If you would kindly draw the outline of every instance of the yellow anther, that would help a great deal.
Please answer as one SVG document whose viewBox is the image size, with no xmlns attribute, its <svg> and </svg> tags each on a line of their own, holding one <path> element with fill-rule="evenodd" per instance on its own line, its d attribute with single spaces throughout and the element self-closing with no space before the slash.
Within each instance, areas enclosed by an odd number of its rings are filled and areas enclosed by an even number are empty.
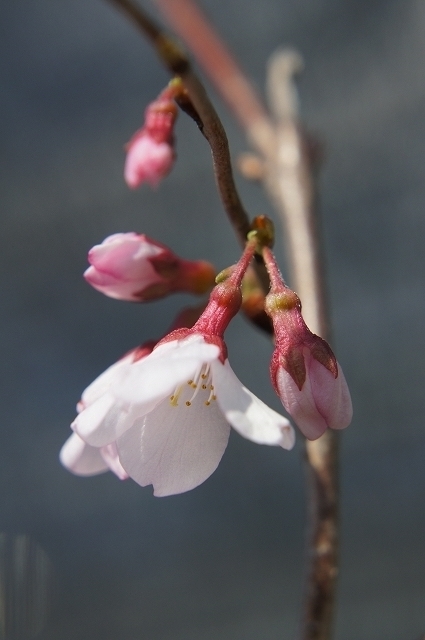
<svg viewBox="0 0 425 640">
<path fill-rule="evenodd" d="M 178 406 L 178 395 L 172 395 L 170 398 L 170 402 L 172 406 Z"/>
<path fill-rule="evenodd" d="M 181 387 L 177 387 L 175 390 L 173 395 L 171 396 L 170 397 L 170 401 L 171 405 L 175 407 L 178 406 L 178 400 L 181 394 Z"/>
<path fill-rule="evenodd" d="M 191 402 L 190 401 L 187 401 L 185 402 L 186 406 L 189 406 L 187 407 L 191 406 Z"/>
</svg>

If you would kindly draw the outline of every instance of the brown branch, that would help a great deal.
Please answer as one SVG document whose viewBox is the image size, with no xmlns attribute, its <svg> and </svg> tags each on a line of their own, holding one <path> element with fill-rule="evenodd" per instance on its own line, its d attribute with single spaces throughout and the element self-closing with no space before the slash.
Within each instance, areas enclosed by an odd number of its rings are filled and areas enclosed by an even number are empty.
<svg viewBox="0 0 425 640">
<path fill-rule="evenodd" d="M 242 246 L 245 246 L 246 237 L 250 227 L 250 221 L 238 194 L 234 181 L 227 137 L 220 120 L 201 83 L 191 68 L 190 62 L 180 47 L 159 28 L 151 18 L 147 16 L 137 3 L 132 0 L 107 0 L 124 12 L 151 42 L 161 60 L 172 74 L 180 76 L 187 91 L 190 99 L 202 122 L 201 129 L 211 148 L 216 182 L 225 210 Z"/>
<path fill-rule="evenodd" d="M 305 640 L 328 640 L 332 637 L 335 603 L 336 580 L 338 576 L 339 532 L 339 501 L 338 460 L 339 441 L 334 431 L 329 430 L 316 441 L 306 441 L 306 470 L 309 499 L 309 526 L 307 542 L 307 569 L 303 607 L 301 619 L 301 628 L 300 639 Z"/>
<path fill-rule="evenodd" d="M 276 121 L 276 152 L 273 161 L 268 163 L 268 172 L 266 176 L 266 187 L 274 201 L 285 227 L 291 274 L 294 286 L 303 303 L 303 314 L 311 330 L 329 341 L 330 335 L 327 299 L 317 211 L 317 195 L 310 141 L 298 122 L 298 102 L 293 77 L 302 67 L 300 56 L 292 51 L 279 51 L 273 55 L 269 62 L 267 83 L 271 109 Z M 333 430 L 328 430 L 318 441 L 305 441 L 306 475 L 308 499 L 307 567 L 300 636 L 301 640 L 329 640 L 332 635 L 332 626 L 334 615 L 339 546 L 339 515 L 338 436 Z"/>
<path fill-rule="evenodd" d="M 300 56 L 290 51 L 279 51 L 270 59 L 268 71 L 268 90 L 271 109 L 276 120 L 277 151 L 266 179 L 268 192 L 273 198 L 284 223 L 294 286 L 303 303 L 303 314 L 310 329 L 329 341 L 329 318 L 316 204 L 317 196 L 309 140 L 297 120 L 297 98 L 293 75 L 301 69 Z M 309 527 L 307 545 L 307 568 L 300 636 L 302 640 L 329 640 L 332 635 L 338 567 L 339 529 L 338 435 L 329 428 L 319 440 L 305 442 L 309 520 Z"/>
<path fill-rule="evenodd" d="M 189 46 L 190 50 L 228 105 L 232 112 L 237 113 L 240 121 L 250 140 L 258 147 L 264 150 L 273 142 L 273 131 L 269 121 L 268 113 L 246 77 L 225 45 L 199 9 L 197 3 L 192 0 L 154 0 L 164 16 L 174 30 Z"/>
<path fill-rule="evenodd" d="M 190 69 L 181 76 L 190 98 L 196 110 L 202 121 L 202 132 L 210 146 L 211 150 L 216 181 L 223 205 L 231 223 L 236 232 L 242 246 L 245 246 L 247 233 L 250 229 L 250 221 L 241 201 L 234 182 L 233 173 L 227 137 L 223 126 L 202 85 L 194 73 Z"/>
<path fill-rule="evenodd" d="M 315 168 L 311 152 L 313 143 L 298 121 L 298 100 L 293 76 L 303 67 L 300 55 L 290 50 L 276 51 L 269 61 L 267 82 L 270 106 L 275 119 L 275 131 L 276 149 L 270 160 L 265 180 L 266 189 L 274 202 L 285 228 L 286 234 L 284 239 L 288 248 L 291 277 L 294 286 L 303 303 L 303 315 L 310 329 L 329 341 L 329 330 L 328 309 L 317 207 L 317 187 L 315 179 Z"/>
</svg>

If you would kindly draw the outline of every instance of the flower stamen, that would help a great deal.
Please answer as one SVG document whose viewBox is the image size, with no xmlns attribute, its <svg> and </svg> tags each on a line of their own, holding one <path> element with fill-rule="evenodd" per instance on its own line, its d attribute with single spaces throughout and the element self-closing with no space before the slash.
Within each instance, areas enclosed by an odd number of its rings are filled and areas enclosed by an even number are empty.
<svg viewBox="0 0 425 640">
<path fill-rule="evenodd" d="M 210 393 L 208 398 L 205 404 L 208 406 L 211 404 L 211 401 L 216 400 L 216 396 L 214 393 L 214 386 L 212 385 L 210 385 Z"/>
<path fill-rule="evenodd" d="M 178 401 L 180 394 L 181 396 L 182 387 L 180 386 L 175 389 L 174 394 L 170 396 L 170 404 L 173 406 L 178 406 Z"/>
<path fill-rule="evenodd" d="M 204 391 L 213 389 L 213 385 L 209 384 L 211 377 L 210 369 L 209 365 L 202 365 L 197 371 L 192 379 L 187 380 L 187 385 L 193 389 L 193 393 L 185 402 L 185 406 L 190 407 L 200 390 Z M 183 390 L 185 385 L 179 385 L 169 399 L 171 406 L 177 407 L 181 394 L 185 392 Z M 210 396 L 205 404 L 209 405 L 212 397 L 212 399 L 216 399 L 210 392 Z"/>
</svg>

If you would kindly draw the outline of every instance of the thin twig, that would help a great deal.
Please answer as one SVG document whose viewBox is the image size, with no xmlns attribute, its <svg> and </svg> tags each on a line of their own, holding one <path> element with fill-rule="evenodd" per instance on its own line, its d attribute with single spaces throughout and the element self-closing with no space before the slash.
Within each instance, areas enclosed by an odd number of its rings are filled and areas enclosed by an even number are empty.
<svg viewBox="0 0 425 640">
<path fill-rule="evenodd" d="M 290 255 L 291 268 L 294 285 L 303 303 L 303 314 L 311 330 L 329 340 L 329 324 L 321 248 L 316 209 L 316 189 L 308 144 L 301 128 L 297 121 L 297 104 L 294 75 L 300 68 L 300 58 L 292 52 L 278 51 L 269 60 L 268 77 L 269 97 L 272 111 L 277 123 L 277 141 L 278 151 L 273 168 L 268 177 L 269 192 L 273 194 L 279 210 L 283 212 Z M 301 640 L 327 640 L 331 637 L 338 566 L 338 510 L 339 497 L 338 474 L 338 438 L 334 431 L 328 430 L 323 436 L 315 441 L 306 441 L 307 481 L 309 496 L 309 528 L 307 544 L 307 568 L 304 603 L 301 621 Z"/>
<path fill-rule="evenodd" d="M 202 122 L 202 132 L 210 146 L 212 154 L 216 181 L 225 210 L 238 236 L 241 246 L 245 245 L 247 233 L 250 229 L 250 221 L 238 194 L 234 181 L 227 138 L 226 134 L 220 120 L 201 83 L 191 68 L 190 63 L 185 54 L 175 42 L 165 34 L 134 0 L 107 0 L 124 12 L 135 24 L 151 42 L 160 58 L 171 74 L 180 76 L 188 93 L 190 99 Z"/>
<path fill-rule="evenodd" d="M 191 0 L 155 0 L 176 31 L 184 40 L 231 109 L 246 135 L 264 160 L 264 184 L 286 229 L 285 241 L 289 249 L 291 280 L 303 303 L 304 316 L 311 330 L 325 338 L 329 338 L 329 318 L 327 309 L 316 210 L 316 190 L 314 182 L 309 140 L 297 121 L 297 104 L 293 84 L 293 74 L 299 67 L 299 60 L 293 54 L 274 58 L 269 72 L 272 108 L 276 124 L 270 118 L 252 87 L 223 44 Z M 338 564 L 338 441 L 334 432 L 328 430 L 318 441 L 306 443 L 307 473 L 307 493 L 310 533 L 308 542 L 305 599 L 303 610 L 301 636 L 302 640 L 329 640 L 331 636 Z M 243 87 L 243 100 L 231 96 L 233 87 Z M 189 12 L 192 18 L 179 18 Z M 245 104 L 253 105 L 246 111 Z"/>
<path fill-rule="evenodd" d="M 315 168 L 312 161 L 310 140 L 299 123 L 297 110 L 298 100 L 293 76 L 303 67 L 301 57 L 296 52 L 289 50 L 279 50 L 269 59 L 267 84 L 270 106 L 275 122 L 276 150 L 265 178 L 266 187 L 275 204 L 285 226 L 285 240 L 288 248 L 290 269 L 294 287 L 302 300 L 304 318 L 312 331 L 329 340 L 329 328 L 327 301 L 317 208 L 317 188 L 314 178 Z"/>
<path fill-rule="evenodd" d="M 183 40 L 189 44 L 190 50 L 216 87 L 228 105 L 232 112 L 236 112 L 249 139 L 259 148 L 265 151 L 273 141 L 273 132 L 267 112 L 252 86 L 218 35 L 193 0 L 154 0 L 171 27 Z"/>
</svg>

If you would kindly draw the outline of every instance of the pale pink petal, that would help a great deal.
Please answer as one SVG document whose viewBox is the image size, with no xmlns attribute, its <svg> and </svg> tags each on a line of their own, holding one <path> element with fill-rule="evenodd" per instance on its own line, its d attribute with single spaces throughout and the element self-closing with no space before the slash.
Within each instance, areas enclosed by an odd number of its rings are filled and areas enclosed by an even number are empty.
<svg viewBox="0 0 425 640">
<path fill-rule="evenodd" d="M 130 144 L 126 158 L 124 172 L 124 177 L 129 187 L 136 188 L 144 182 L 149 182 L 152 186 L 156 186 L 165 175 L 167 175 L 173 165 L 174 157 L 174 150 L 168 142 L 157 142 L 148 135 L 142 135 L 135 139 Z"/>
<path fill-rule="evenodd" d="M 147 290 L 151 287 L 163 283 L 164 279 L 154 272 L 153 268 L 149 267 L 146 271 L 152 271 L 149 274 L 145 273 L 140 275 L 137 280 L 126 281 L 124 278 L 116 278 L 108 274 L 102 273 L 90 266 L 83 274 L 87 282 L 96 290 L 111 298 L 124 301 L 137 302 L 141 300 L 143 291 Z"/>
<path fill-rule="evenodd" d="M 91 446 L 101 447 L 118 439 L 133 423 L 136 418 L 149 412 L 165 397 L 173 393 L 176 387 L 194 376 L 203 363 L 218 357 L 219 349 L 216 345 L 207 344 L 201 336 L 194 336 L 187 340 L 173 341 L 160 346 L 149 355 L 132 364 L 125 363 L 119 367 L 115 376 L 110 379 L 109 390 L 81 412 L 71 426 Z"/>
<path fill-rule="evenodd" d="M 139 301 L 140 297 L 135 294 L 149 286 L 163 281 L 157 275 L 150 281 L 140 278 L 138 282 L 130 281 L 126 281 L 121 278 L 117 278 L 109 274 L 99 271 L 93 267 L 89 267 L 83 275 L 86 280 L 93 288 L 107 296 L 114 299 L 133 302 Z"/>
<path fill-rule="evenodd" d="M 93 446 L 97 447 L 101 447 L 114 441 L 128 428 L 129 428 L 134 420 L 134 416 L 130 412 L 130 407 L 126 406 L 122 403 L 118 402 L 114 396 L 109 393 L 105 393 L 99 399 L 79 413 L 71 427 L 84 441 Z"/>
<path fill-rule="evenodd" d="M 186 382 L 180 393 L 177 406 L 173 405 L 169 398 L 165 399 L 151 412 L 138 420 L 117 442 L 121 463 L 131 478 L 142 486 L 153 485 L 155 496 L 163 496 L 181 493 L 194 488 L 206 480 L 216 469 L 227 446 L 230 428 L 216 401 L 212 401 L 208 404 L 209 391 L 198 391 L 193 398 L 194 390 Z M 191 402 L 190 406 L 186 406 L 186 402 Z"/>
<path fill-rule="evenodd" d="M 100 270 L 117 277 L 122 277 L 124 269 L 126 275 L 140 276 L 140 263 L 144 264 L 151 258 L 159 255 L 164 252 L 164 248 L 153 241 L 143 234 L 138 234 L 134 232 L 128 232 L 124 233 L 117 233 L 107 237 L 101 244 L 94 246 L 89 252 L 88 257 L 89 263 Z M 132 272 L 127 272 L 130 267 Z"/>
<path fill-rule="evenodd" d="M 326 421 L 317 408 L 311 387 L 310 377 L 308 373 L 301 392 L 290 374 L 281 366 L 277 373 L 276 380 L 280 398 L 284 406 L 306 438 L 314 441 L 324 433 L 328 426 Z M 322 369 L 325 368 L 321 365 Z"/>
<path fill-rule="evenodd" d="M 125 403 L 133 405 L 141 415 L 146 413 L 159 401 L 172 393 L 177 386 L 193 377 L 201 366 L 217 358 L 219 354 L 219 347 L 205 342 L 202 336 L 196 335 L 185 340 L 173 341 L 163 344 L 153 350 L 151 354 L 139 361 L 127 367 L 125 376 L 113 391 L 116 397 Z"/>
<path fill-rule="evenodd" d="M 311 388 L 316 404 L 318 410 L 325 419 L 329 428 L 336 429 L 342 429 L 347 427 L 351 423 L 353 411 L 350 393 L 341 367 L 338 363 L 338 375 L 336 379 L 327 369 L 313 358 L 310 363 L 309 372 Z"/>
<path fill-rule="evenodd" d="M 101 454 L 99 449 L 88 445 L 74 432 L 64 444 L 59 455 L 61 463 L 70 471 L 77 475 L 86 476 L 96 475 L 109 470 L 109 466 L 105 461 Z"/>
<path fill-rule="evenodd" d="M 124 480 L 129 477 L 125 470 L 123 468 L 119 459 L 117 447 L 115 442 L 113 442 L 100 448 L 100 452 L 102 457 L 110 469 L 119 479 Z"/>
<path fill-rule="evenodd" d="M 84 271 L 83 276 L 88 283 L 95 288 L 102 289 L 108 287 L 116 287 L 122 284 L 122 277 L 114 275 L 105 271 L 101 271 L 98 266 L 91 265 Z"/>
<path fill-rule="evenodd" d="M 296 441 L 294 431 L 288 420 L 267 406 L 245 387 L 241 383 L 231 368 L 227 359 L 224 365 L 218 361 L 212 362 L 211 367 L 214 387 L 218 402 L 229 423 L 244 437 L 258 444 L 279 445 L 286 449 L 291 449 Z"/>
<path fill-rule="evenodd" d="M 133 353 L 131 352 L 122 358 L 109 367 L 92 382 L 82 393 L 81 402 L 78 403 L 78 410 L 79 412 L 91 404 L 92 404 L 107 392 L 115 380 L 117 380 L 123 367 L 133 361 Z"/>
<path fill-rule="evenodd" d="M 88 258 L 91 266 L 84 273 L 84 277 L 91 286 L 112 298 L 133 301 L 139 300 L 141 296 L 136 296 L 135 294 L 165 281 L 157 272 L 150 260 L 163 254 L 173 255 L 169 249 L 156 243 L 144 235 L 131 232 L 127 233 L 118 233 L 108 237 L 100 244 L 95 246 L 89 251 Z"/>
<path fill-rule="evenodd" d="M 89 262 L 98 270 L 109 277 L 121 280 L 136 281 L 143 285 L 143 281 L 150 285 L 152 281 L 157 281 L 162 280 L 155 271 L 149 259 L 164 253 L 164 249 L 156 245 L 144 236 L 136 234 L 132 238 L 128 238 L 128 234 L 122 233 L 120 238 L 116 238 L 115 242 L 102 244 L 95 247 L 89 252 Z"/>
</svg>

